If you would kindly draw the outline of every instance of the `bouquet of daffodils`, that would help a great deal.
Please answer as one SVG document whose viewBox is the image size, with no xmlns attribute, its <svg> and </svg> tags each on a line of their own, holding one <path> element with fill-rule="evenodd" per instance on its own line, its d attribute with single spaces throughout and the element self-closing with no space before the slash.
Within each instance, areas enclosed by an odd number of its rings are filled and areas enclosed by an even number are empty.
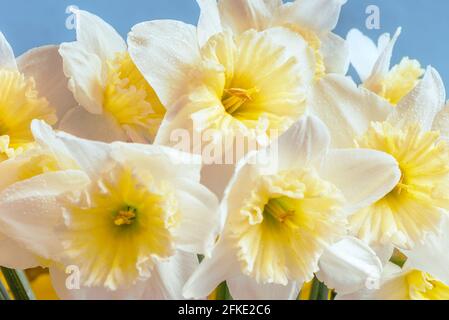
<svg viewBox="0 0 449 320">
<path fill-rule="evenodd" d="M 107 23 L 92 13 L 75 9 L 77 41 L 32 49 L 17 59 L 5 37 L 0 32 L 0 263 L 3 276 L 0 281 L 0 299 L 40 297 L 35 280 L 46 276 L 59 299 L 449 299 L 449 108 L 446 104 L 444 84 L 435 68 L 422 69 L 418 61 L 406 58 L 391 68 L 390 60 L 400 33 L 382 35 L 377 44 L 355 29 L 344 39 L 332 33 L 345 0 L 297 0 L 286 4 L 279 0 L 198 0 L 201 12 L 197 27 L 175 20 L 157 20 L 138 23 L 124 39 Z M 350 63 L 356 70 L 363 83 L 359 84 L 346 75 Z"/>
</svg>

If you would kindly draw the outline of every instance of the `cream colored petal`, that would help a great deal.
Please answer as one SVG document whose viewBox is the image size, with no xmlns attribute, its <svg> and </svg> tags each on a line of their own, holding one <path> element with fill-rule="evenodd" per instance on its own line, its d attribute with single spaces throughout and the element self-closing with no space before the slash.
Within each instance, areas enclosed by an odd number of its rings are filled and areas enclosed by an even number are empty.
<svg viewBox="0 0 449 320">
<path fill-rule="evenodd" d="M 365 82 L 370 76 L 374 66 L 379 57 L 379 53 L 377 45 L 368 37 L 363 34 L 360 30 L 356 29 L 351 29 L 347 35 L 346 39 L 349 50 L 350 59 L 351 63 L 357 72 L 362 82 Z"/>
<path fill-rule="evenodd" d="M 101 114 L 103 110 L 103 85 L 102 62 L 98 56 L 85 50 L 81 44 L 77 42 L 70 43 L 63 43 L 60 47 L 59 52 L 63 59 L 63 67 L 65 75 L 69 78 L 68 86 L 78 103 L 88 111 L 95 114 Z"/>
<path fill-rule="evenodd" d="M 183 152 L 167 147 L 156 145 L 148 145 L 117 142 L 111 145 L 111 157 L 116 161 L 127 163 L 138 170 L 144 171 L 151 169 L 151 173 L 155 179 L 173 182 L 179 179 L 185 179 L 198 184 L 200 180 L 201 162 L 201 157 L 193 154 Z"/>
<path fill-rule="evenodd" d="M 26 249 L 17 242 L 5 236 L 0 234 L 0 265 L 8 268 L 17 269 L 22 269 L 20 270 L 37 267 L 40 264 L 37 260 L 35 255 Z"/>
<path fill-rule="evenodd" d="M 387 120 L 392 124 L 400 127 L 409 125 L 411 123 L 419 123 L 424 131 L 432 130 L 434 120 L 437 115 L 443 108 L 445 104 L 446 93 L 444 84 L 437 70 L 429 66 L 424 76 L 424 77 L 412 91 L 400 101 L 398 105 L 393 111 Z"/>
<path fill-rule="evenodd" d="M 368 79 L 364 82 L 364 86 L 369 89 L 376 92 L 379 91 L 378 87 L 386 75 L 389 71 L 394 47 L 401 33 L 402 29 L 398 28 L 388 44 L 380 54 L 376 62 L 373 67 L 370 75 Z"/>
<path fill-rule="evenodd" d="M 65 116 L 61 120 L 58 129 L 81 138 L 86 139 L 105 142 L 126 141 L 129 139 L 124 130 L 117 122 L 114 117 L 107 113 L 105 113 L 98 115 L 90 113 L 82 107 L 75 107 L 68 111 Z"/>
<path fill-rule="evenodd" d="M 438 131 L 440 132 L 442 137 L 447 141 L 449 141 L 449 102 L 436 116 L 433 125 L 432 130 Z"/>
<path fill-rule="evenodd" d="M 357 210 L 368 206 L 381 199 L 395 187 L 401 178 L 401 173 L 397 161 L 391 156 L 385 153 L 373 150 L 363 149 L 336 149 L 330 151 L 323 164 L 320 174 L 322 178 L 333 183 L 342 191 L 346 199 L 347 204 L 344 208 L 347 214 L 353 213 Z"/>
<path fill-rule="evenodd" d="M 352 293 L 365 288 L 371 283 L 379 282 L 382 274 L 382 266 L 381 262 L 374 251 L 361 241 L 355 238 L 347 237 L 328 248 L 323 254 L 319 263 L 320 270 L 316 276 L 330 288 L 335 289 L 337 293 L 342 295 Z"/>
<path fill-rule="evenodd" d="M 350 61 L 350 52 L 347 44 L 345 40 L 339 36 L 333 33 L 329 33 L 320 36 L 321 41 L 322 45 L 320 51 L 323 56 L 325 67 L 327 73 L 336 73 L 344 75 L 347 73 L 349 67 Z"/>
<path fill-rule="evenodd" d="M 285 3 L 280 11 L 277 19 L 280 21 L 284 21 L 297 24 L 303 27 L 311 29 L 318 33 L 327 32 L 333 30 L 336 26 L 340 15 L 341 7 L 345 4 L 347 0 L 316 0 L 312 1 L 306 0 L 298 0 L 289 3 Z"/>
<path fill-rule="evenodd" d="M 317 116 L 326 124 L 330 131 L 332 138 L 332 145 L 336 147 L 353 147 L 355 138 L 365 133 L 372 121 L 385 121 L 392 107 L 386 101 L 375 94 L 363 88 L 357 86 L 350 78 L 335 74 L 326 76 L 318 82 L 312 91 L 309 105 L 311 113 Z"/>
<path fill-rule="evenodd" d="M 63 132 L 56 132 L 49 126 L 42 121 L 37 121 L 33 121 L 31 129 L 36 140 L 41 146 L 51 152 L 63 163 L 69 161 L 71 165 L 81 169 L 84 172 L 90 177 L 94 178 L 98 177 L 111 161 L 111 148 L 110 144 L 88 140 L 84 140 Z"/>
<path fill-rule="evenodd" d="M 324 123 L 319 118 L 312 116 L 304 116 L 297 122 L 273 144 L 270 148 L 274 148 L 277 147 L 278 152 L 273 154 L 275 157 L 279 164 L 279 170 L 286 170 L 296 168 L 301 168 L 308 165 L 318 163 L 319 165 L 327 153 L 330 145 L 331 138 L 328 130 Z"/>
<path fill-rule="evenodd" d="M 183 296 L 188 299 L 195 298 L 203 298 L 207 296 L 222 282 L 233 277 L 238 275 L 240 271 L 238 267 L 238 263 L 235 257 L 235 254 L 227 241 L 220 241 L 217 245 L 212 253 L 211 257 L 206 257 L 192 275 L 186 283 L 183 289 Z"/>
<path fill-rule="evenodd" d="M 214 35 L 223 31 L 219 10 L 218 9 L 217 0 L 196 0 L 200 8 L 200 15 L 197 28 L 198 28 L 198 40 L 201 47 L 207 42 L 210 37 Z"/>
<path fill-rule="evenodd" d="M 71 269 L 59 265 L 57 266 L 51 266 L 49 269 L 53 287 L 61 300 L 133 300 L 142 299 L 143 294 L 148 284 L 144 281 L 139 281 L 131 287 L 120 289 L 113 291 L 103 287 L 94 287 L 90 288 L 82 286 L 78 288 L 75 286 L 76 280 L 76 276 Z"/>
<path fill-rule="evenodd" d="M 263 0 L 220 0 L 218 4 L 222 23 L 224 28 L 232 30 L 234 33 L 239 34 L 251 29 L 255 29 L 261 31 L 269 27 L 274 13 L 276 13 L 269 9 L 274 9 L 269 5 L 269 1 Z"/>
<path fill-rule="evenodd" d="M 275 27 L 264 31 L 264 34 L 268 36 L 273 43 L 286 49 L 284 55 L 284 59 L 287 60 L 293 57 L 297 62 L 298 75 L 301 79 L 304 86 L 307 88 L 307 85 L 312 85 L 315 74 L 315 61 L 314 54 L 305 40 L 296 33 L 288 29 L 281 27 Z M 307 95 L 307 92 L 303 93 Z"/>
<path fill-rule="evenodd" d="M 155 268 L 151 276 L 148 280 L 143 294 L 141 299 L 148 300 L 183 300 L 183 287 L 198 266 L 198 259 L 196 255 L 179 251 L 166 262 L 159 263 Z"/>
<path fill-rule="evenodd" d="M 347 294 L 337 294 L 336 300 L 408 300 L 409 294 L 409 288 L 403 276 L 407 271 L 402 269 L 398 266 L 390 262 L 388 262 L 384 267 L 380 281 L 370 281 L 369 286 L 355 292 Z"/>
<path fill-rule="evenodd" d="M 209 190 L 205 187 L 195 182 L 184 179 L 179 179 L 173 183 L 175 189 L 180 212 L 180 224 L 174 232 L 179 249 L 192 253 L 205 254 L 209 254 L 214 244 L 220 230 L 220 224 L 219 205 L 217 197 Z"/>
<path fill-rule="evenodd" d="M 228 280 L 227 282 L 230 293 L 234 300 L 295 300 L 298 296 L 301 285 L 295 282 L 291 282 L 284 286 L 276 284 L 260 284 L 250 277 L 243 275 L 239 275 Z"/>
<path fill-rule="evenodd" d="M 143 22 L 133 27 L 128 37 L 129 51 L 134 62 L 145 78 L 149 82 L 156 92 L 162 103 L 169 110 L 175 101 L 180 97 L 190 83 L 195 80 L 192 72 L 192 68 L 198 68 L 201 60 L 196 29 L 195 27 L 178 21 L 166 20 L 158 20 L 160 21 Z"/>
<path fill-rule="evenodd" d="M 67 171 L 51 172 L 34 177 L 14 184 L 2 191 L 0 195 L 0 230 L 3 234 L 16 241 L 35 254 L 45 258 L 57 260 L 62 252 L 63 248 L 54 229 L 62 222 L 62 210 L 61 206 L 57 201 L 57 197 L 67 192 L 76 191 L 81 189 L 89 183 L 89 179 L 82 171 Z"/>
<path fill-rule="evenodd" d="M 19 70 L 27 76 L 31 77 L 35 80 L 37 90 L 40 96 L 45 97 L 53 108 L 57 111 L 58 120 L 61 120 L 67 111 L 78 104 L 74 98 L 72 93 L 68 88 L 68 80 L 63 71 L 63 62 L 58 50 L 59 46 L 46 46 L 33 49 L 20 56 L 17 60 Z"/>
<path fill-rule="evenodd" d="M 77 41 L 86 52 L 98 56 L 103 61 L 114 58 L 116 53 L 127 51 L 126 43 L 113 27 L 94 14 L 82 10 L 72 9 L 73 12 L 76 16 L 76 23 Z"/>
<path fill-rule="evenodd" d="M 6 39 L 2 32 L 0 32 L 0 68 L 4 68 L 17 69 L 17 66 L 14 53 L 10 45 Z"/>
<path fill-rule="evenodd" d="M 423 242 L 417 244 L 413 250 L 403 252 L 408 256 L 407 266 L 411 268 L 421 270 L 426 272 L 449 286 L 449 258 L 448 254 L 449 250 L 449 219 L 446 215 L 441 225 L 440 234 L 429 234 Z"/>
</svg>

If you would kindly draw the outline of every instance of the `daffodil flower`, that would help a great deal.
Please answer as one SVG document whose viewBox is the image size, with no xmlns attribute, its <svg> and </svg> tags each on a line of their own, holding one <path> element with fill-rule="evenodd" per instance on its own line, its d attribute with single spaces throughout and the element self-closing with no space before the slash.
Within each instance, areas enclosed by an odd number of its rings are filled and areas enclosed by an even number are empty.
<svg viewBox="0 0 449 320">
<path fill-rule="evenodd" d="M 0 31 L 0 161 L 7 159 L 28 148 L 32 145 L 33 140 L 30 128 L 31 120 L 36 119 L 44 120 L 51 124 L 56 124 L 58 120 L 74 102 L 71 92 L 65 87 L 66 82 L 62 67 L 62 61 L 58 54 L 58 46 L 46 46 L 33 49 L 27 52 L 16 59 L 13 50 Z"/>
<path fill-rule="evenodd" d="M 377 46 L 372 40 L 364 35 L 358 29 L 353 29 L 347 34 L 347 39 L 350 55 L 350 60 L 357 72 L 365 87 L 381 96 L 395 106 L 418 84 L 425 71 L 417 60 L 413 60 L 405 56 L 399 64 L 390 68 L 393 50 L 401 31 L 400 27 L 391 39 L 388 33 L 383 34 L 379 37 Z"/>
<path fill-rule="evenodd" d="M 278 0 L 197 0 L 201 10 L 198 26 L 198 33 L 201 46 L 207 42 L 210 37 L 225 30 L 231 31 L 235 34 L 240 34 L 252 29 L 260 31 L 275 27 L 285 27 L 302 36 L 314 53 L 315 61 L 315 77 L 319 78 L 327 73 L 335 73 L 346 74 L 349 64 L 348 49 L 344 40 L 330 31 L 336 27 L 342 6 L 346 3 L 346 0 L 298 0 L 288 3 Z"/>
<path fill-rule="evenodd" d="M 250 154 L 238 164 L 236 172 L 227 189 L 221 207 L 227 218 L 224 230 L 211 256 L 205 259 L 184 287 L 184 296 L 189 297 L 200 297 L 210 293 L 221 281 L 226 281 L 234 299 L 294 299 L 303 283 L 312 280 L 314 273 L 330 287 L 342 293 L 349 293 L 363 288 L 367 279 L 380 277 L 381 263 L 374 252 L 361 241 L 346 236 L 347 216 L 358 209 L 374 203 L 383 197 L 399 181 L 400 173 L 397 163 L 391 156 L 378 151 L 359 149 L 329 149 L 330 135 L 324 124 L 318 118 L 305 116 L 278 139 L 276 149 L 273 144 L 267 149 Z"/>
<path fill-rule="evenodd" d="M 385 265 L 380 282 L 375 286 L 369 289 L 365 288 L 354 293 L 347 295 L 337 296 L 337 299 L 369 299 L 392 300 L 449 300 L 449 281 L 448 258 L 447 253 L 449 249 L 449 220 L 445 216 L 438 233 L 428 235 L 424 242 L 417 244 L 414 249 L 403 251 L 406 261 L 402 267 L 389 262 Z"/>
<path fill-rule="evenodd" d="M 107 23 L 91 13 L 82 10 L 72 9 L 76 17 L 76 27 L 77 38 L 75 42 L 61 44 L 59 51 L 64 61 L 64 71 L 69 80 L 69 87 L 77 101 L 62 120 L 60 129 L 84 138 L 108 142 L 115 141 L 152 142 L 164 115 L 165 111 L 154 91 L 145 80 L 129 56 L 126 43 L 116 31 Z"/>
<path fill-rule="evenodd" d="M 104 299 L 108 298 L 137 299 L 181 299 L 182 286 L 198 264 L 197 254 L 208 254 L 215 240 L 218 229 L 218 201 L 211 192 L 199 184 L 201 161 L 197 156 L 186 154 L 164 147 L 122 143 L 107 144 L 80 139 L 65 133 L 56 133 L 43 122 L 34 121 L 33 132 L 37 142 L 57 158 L 67 159 L 77 170 L 49 171 L 13 185 L 0 195 L 0 229 L 31 252 L 46 260 L 58 295 L 64 299 Z M 75 266 L 79 272 L 79 291 L 66 286 L 69 275 L 65 273 L 69 266 Z M 77 189 L 72 187 L 77 181 Z"/>
<path fill-rule="evenodd" d="M 357 87 L 350 79 L 337 76 L 329 76 L 321 80 L 315 88 L 314 94 L 313 112 L 327 124 L 332 134 L 334 146 L 349 148 L 366 148 L 386 152 L 398 161 L 401 172 L 401 178 L 388 194 L 374 204 L 361 209 L 350 217 L 351 230 L 354 235 L 372 245 L 382 247 L 388 246 L 409 249 L 424 240 L 427 233 L 435 233 L 438 229 L 442 218 L 449 208 L 449 197 L 447 192 L 449 185 L 449 154 L 446 140 L 448 124 L 447 108 L 444 108 L 445 100 L 445 89 L 437 70 L 429 67 L 424 77 L 412 91 L 402 99 L 396 107 L 392 109 L 388 102 L 364 88 Z"/>
<path fill-rule="evenodd" d="M 162 102 L 167 108 L 167 114 L 156 138 L 158 144 L 174 146 L 179 142 L 172 135 L 180 130 L 187 131 L 192 142 L 194 136 L 200 135 L 205 144 L 218 145 L 230 140 L 232 146 L 223 150 L 222 157 L 233 147 L 233 141 L 239 139 L 252 142 L 264 148 L 273 136 L 283 132 L 305 112 L 308 90 L 312 83 L 314 71 L 314 56 L 306 42 L 301 36 L 286 28 L 281 27 L 268 29 L 264 31 L 249 30 L 237 35 L 225 30 L 212 36 L 202 46 L 194 26 L 175 21 L 150 21 L 134 26 L 128 38 L 130 55 L 145 77 L 155 90 Z M 221 196 L 228 179 L 218 179 L 225 171 L 220 163 L 216 171 L 205 175 L 206 179 L 205 184 Z M 192 143 L 193 148 L 185 151 L 192 152 L 197 149 L 201 152 L 205 149 Z M 212 131 L 214 138 L 207 142 L 205 134 Z M 233 165 L 245 154 L 237 155 Z"/>
</svg>

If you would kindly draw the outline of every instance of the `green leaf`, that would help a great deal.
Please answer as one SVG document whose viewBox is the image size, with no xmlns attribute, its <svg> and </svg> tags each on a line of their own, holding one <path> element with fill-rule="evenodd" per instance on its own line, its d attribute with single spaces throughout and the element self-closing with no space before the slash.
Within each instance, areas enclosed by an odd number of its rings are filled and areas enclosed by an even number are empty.
<svg viewBox="0 0 449 320">
<path fill-rule="evenodd" d="M 0 267 L 3 274 L 11 292 L 16 300 L 33 300 L 35 299 L 34 295 L 27 278 L 23 271 L 11 269 L 4 267 Z"/>
<path fill-rule="evenodd" d="M 233 300 L 233 299 L 230 293 L 226 282 L 223 282 L 217 287 L 216 292 L 216 300 Z"/>
<path fill-rule="evenodd" d="M 6 289 L 1 280 L 0 283 L 0 300 L 10 300 L 10 298 Z"/>
<path fill-rule="evenodd" d="M 321 282 L 315 277 L 313 280 L 312 287 L 309 300 L 329 300 L 329 290 L 325 284 Z"/>
</svg>

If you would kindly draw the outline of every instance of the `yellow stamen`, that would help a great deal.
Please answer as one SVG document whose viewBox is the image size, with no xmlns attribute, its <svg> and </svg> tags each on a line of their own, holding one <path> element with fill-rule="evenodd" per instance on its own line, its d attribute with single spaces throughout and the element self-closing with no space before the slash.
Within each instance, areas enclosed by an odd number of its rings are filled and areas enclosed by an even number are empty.
<svg viewBox="0 0 449 320">
<path fill-rule="evenodd" d="M 223 105 L 225 108 L 228 114 L 232 115 L 241 107 L 247 102 L 253 100 L 253 95 L 258 93 L 260 91 L 256 88 L 252 88 L 248 90 L 245 89 L 235 88 L 224 89 L 224 95 L 222 101 Z"/>
<path fill-rule="evenodd" d="M 127 225 L 131 225 L 135 219 L 136 217 L 136 209 L 128 207 L 126 210 L 120 210 L 114 220 L 114 224 L 118 226 Z"/>
</svg>

